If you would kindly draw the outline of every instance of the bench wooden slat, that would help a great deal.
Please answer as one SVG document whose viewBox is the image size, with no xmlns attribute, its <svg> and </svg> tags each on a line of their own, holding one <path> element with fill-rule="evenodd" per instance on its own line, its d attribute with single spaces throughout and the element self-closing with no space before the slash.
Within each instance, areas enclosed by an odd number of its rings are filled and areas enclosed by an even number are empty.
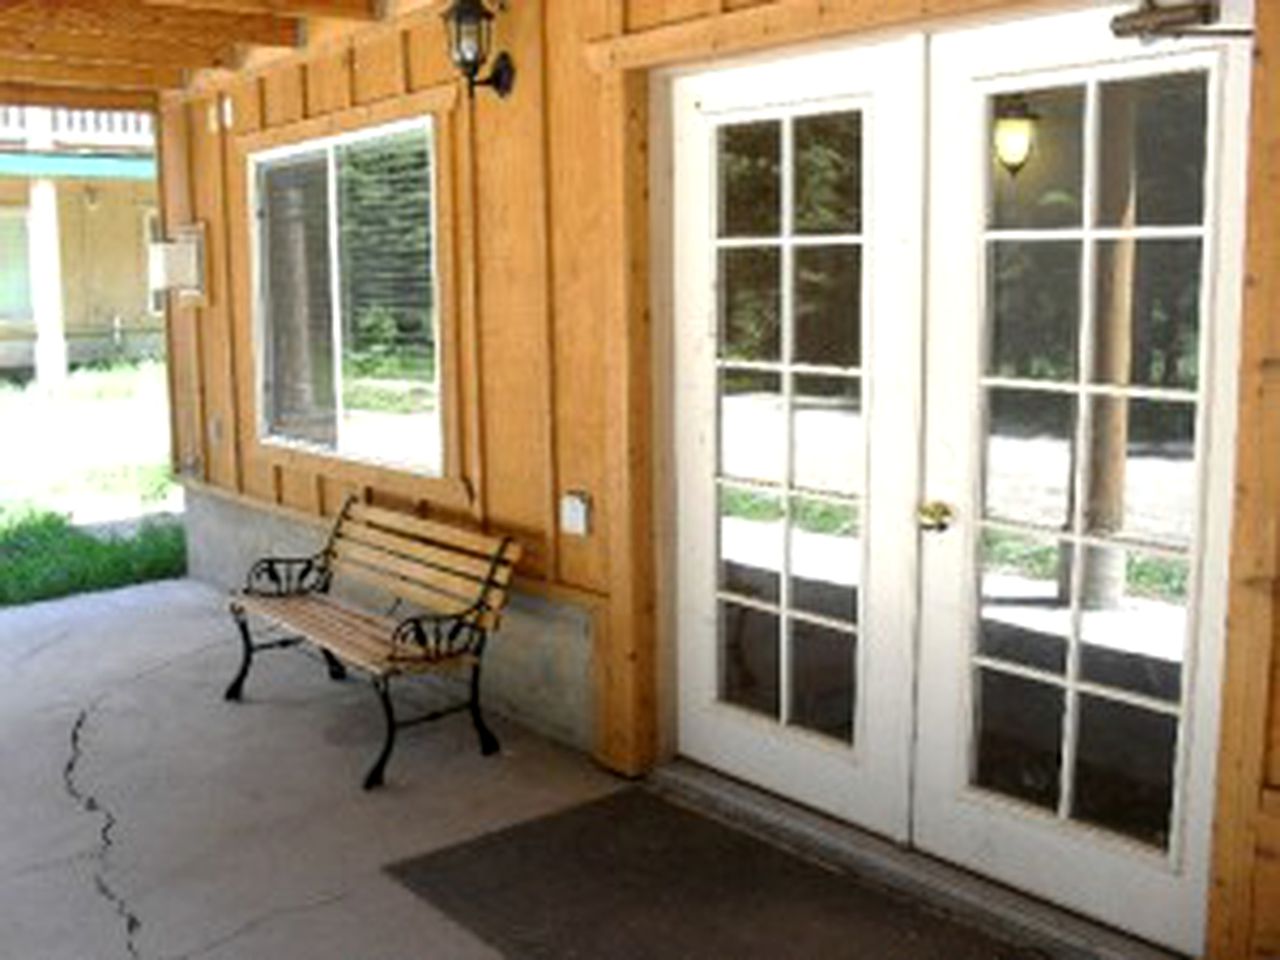
<svg viewBox="0 0 1280 960">
<path fill-rule="evenodd" d="M 465 604 L 473 603 L 484 588 L 482 581 L 460 576 L 427 566 L 417 561 L 361 544 L 340 535 L 334 547 L 334 555 L 337 560 L 359 564 L 381 572 L 388 572 L 415 584 L 427 587 Z M 496 595 L 497 588 L 488 588 L 487 601 L 496 605 L 500 602 Z"/>
<path fill-rule="evenodd" d="M 302 597 L 267 598 L 245 597 L 241 601 L 246 609 L 299 633 L 351 664 L 377 675 L 405 672 L 426 672 L 468 665 L 475 659 L 469 654 L 463 654 L 441 661 L 414 660 L 415 647 L 410 644 L 399 650 L 390 644 L 391 631 L 377 618 L 322 596 L 312 595 Z"/>
<path fill-rule="evenodd" d="M 405 532 L 421 539 L 456 549 L 462 549 L 481 557 L 491 557 L 497 553 L 504 543 L 500 538 L 356 502 L 349 507 L 348 516 L 371 526 L 383 528 L 395 532 Z M 508 548 L 508 556 L 513 564 L 519 559 L 519 545 L 511 544 Z"/>
<path fill-rule="evenodd" d="M 343 573 L 372 587 L 400 597 L 437 614 L 454 615 L 462 613 L 470 606 L 470 602 L 462 603 L 452 597 L 354 563 L 340 562 L 334 567 Z M 476 624 L 487 630 L 495 630 L 498 623 L 498 614 L 492 610 L 477 616 Z M 494 601 L 495 608 L 499 607 L 498 597 Z"/>
<path fill-rule="evenodd" d="M 342 525 L 339 533 L 342 537 L 418 560 L 431 566 L 472 578 L 478 583 L 487 577 L 494 566 L 490 558 L 483 558 L 453 550 L 445 549 L 370 526 L 361 522 L 353 520 Z M 495 579 L 510 576 L 510 565 L 498 564 Z"/>
</svg>

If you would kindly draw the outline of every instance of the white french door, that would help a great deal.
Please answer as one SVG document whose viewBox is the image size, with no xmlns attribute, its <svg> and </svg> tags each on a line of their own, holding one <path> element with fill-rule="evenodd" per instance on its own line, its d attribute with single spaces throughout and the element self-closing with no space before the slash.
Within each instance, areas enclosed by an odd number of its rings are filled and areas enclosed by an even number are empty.
<svg viewBox="0 0 1280 960">
<path fill-rule="evenodd" d="M 1170 947 L 1197 953 L 1203 940 L 1227 563 L 1239 306 L 1247 53 L 1207 39 L 1147 44 L 1111 38 L 1111 8 L 896 39 L 679 76 L 671 80 L 672 196 L 679 750 L 701 762 Z"/>
<path fill-rule="evenodd" d="M 1158 942 L 1195 954 L 1203 943 L 1227 566 L 1239 305 L 1246 63 L 1220 44 L 1164 43 L 1146 47 L 1109 36 L 1106 11 L 938 36 L 932 44 L 926 496 L 954 505 L 955 526 L 925 543 L 913 839 L 920 847 Z M 1035 117 L 1035 146 L 1024 168 L 1012 172 L 991 156 L 992 126 L 1011 114 Z"/>
<path fill-rule="evenodd" d="M 907 835 L 912 651 L 902 640 L 913 632 L 916 548 L 911 520 L 918 477 L 920 262 L 919 234 L 924 42 L 918 38 L 861 49 L 855 58 L 841 50 L 680 79 L 674 83 L 676 364 L 675 391 L 678 482 L 679 745 L 683 752 L 757 784 L 901 839 Z M 897 435 L 896 452 L 872 438 Z"/>
</svg>

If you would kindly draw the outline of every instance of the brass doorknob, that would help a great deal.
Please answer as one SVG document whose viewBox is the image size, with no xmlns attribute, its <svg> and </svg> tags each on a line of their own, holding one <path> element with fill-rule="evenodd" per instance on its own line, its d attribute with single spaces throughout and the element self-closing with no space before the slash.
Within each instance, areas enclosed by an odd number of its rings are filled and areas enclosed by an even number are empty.
<svg viewBox="0 0 1280 960">
<path fill-rule="evenodd" d="M 951 505 L 941 501 L 930 501 L 921 505 L 918 509 L 918 520 L 920 529 L 926 532 L 944 532 L 951 526 L 955 518 L 955 514 Z"/>
</svg>

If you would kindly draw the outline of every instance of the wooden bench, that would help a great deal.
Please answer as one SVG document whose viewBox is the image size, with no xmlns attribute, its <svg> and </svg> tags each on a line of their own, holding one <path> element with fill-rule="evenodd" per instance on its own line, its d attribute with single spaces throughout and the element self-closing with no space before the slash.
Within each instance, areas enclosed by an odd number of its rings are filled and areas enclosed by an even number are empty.
<svg viewBox="0 0 1280 960">
<path fill-rule="evenodd" d="M 484 755 L 496 753 L 500 744 L 483 720 L 480 702 L 481 661 L 489 634 L 498 628 L 520 547 L 512 539 L 495 537 L 362 504 L 352 499 L 342 509 L 321 552 L 309 557 L 266 557 L 252 565 L 243 590 L 234 595 L 229 608 L 242 638 L 243 662 L 225 694 L 228 701 L 240 701 L 255 652 L 293 647 L 310 641 L 323 653 L 332 680 L 346 680 L 348 666 L 368 674 L 384 711 L 386 730 L 384 745 L 364 781 L 365 790 L 381 786 L 398 730 L 465 710 L 469 711 Z M 451 707 L 405 720 L 397 719 L 389 688 L 394 677 L 469 670 L 469 699 Z M 335 576 L 351 580 L 428 611 L 398 619 L 372 614 L 342 603 L 329 595 Z M 278 625 L 291 635 L 255 643 L 249 625 L 250 613 Z"/>
</svg>

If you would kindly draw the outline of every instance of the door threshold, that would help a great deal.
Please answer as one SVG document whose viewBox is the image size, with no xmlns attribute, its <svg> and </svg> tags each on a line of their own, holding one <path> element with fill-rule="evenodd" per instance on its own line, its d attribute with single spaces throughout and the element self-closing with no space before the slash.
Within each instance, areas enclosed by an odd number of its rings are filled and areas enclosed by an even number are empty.
<svg viewBox="0 0 1280 960">
<path fill-rule="evenodd" d="M 1179 956 L 1019 892 L 805 808 L 682 758 L 655 770 L 646 782 L 658 793 L 758 835 L 798 853 L 845 870 L 882 887 L 926 903 L 950 915 L 993 933 L 1042 950 L 1057 960 L 1178 960 Z"/>
</svg>

